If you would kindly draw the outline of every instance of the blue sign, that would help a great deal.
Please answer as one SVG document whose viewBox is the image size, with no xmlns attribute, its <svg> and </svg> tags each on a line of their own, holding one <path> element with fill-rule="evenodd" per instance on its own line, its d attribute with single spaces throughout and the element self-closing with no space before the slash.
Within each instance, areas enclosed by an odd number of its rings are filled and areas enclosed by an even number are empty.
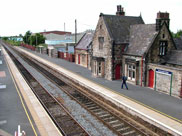
<svg viewBox="0 0 182 136">
<path fill-rule="evenodd" d="M 74 46 L 68 46 L 68 52 L 70 53 L 74 53 Z"/>
<path fill-rule="evenodd" d="M 172 73 L 173 72 L 163 70 L 157 69 L 156 68 L 156 72 L 163 74 L 171 75 Z"/>
<path fill-rule="evenodd" d="M 66 48 L 64 47 L 62 47 L 57 50 L 61 52 L 66 52 Z"/>
<path fill-rule="evenodd" d="M 73 43 L 73 41 L 71 40 L 45 40 L 45 43 L 51 45 L 61 44 L 66 43 Z"/>
</svg>

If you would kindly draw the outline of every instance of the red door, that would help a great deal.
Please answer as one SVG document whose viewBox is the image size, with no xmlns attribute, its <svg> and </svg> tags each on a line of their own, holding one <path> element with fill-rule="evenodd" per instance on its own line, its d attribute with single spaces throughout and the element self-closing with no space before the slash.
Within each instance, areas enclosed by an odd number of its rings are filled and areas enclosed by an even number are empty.
<svg viewBox="0 0 182 136">
<path fill-rule="evenodd" d="M 78 54 L 78 64 L 80 64 L 80 54 Z"/>
<path fill-rule="evenodd" d="M 121 78 L 120 75 L 120 65 L 116 65 L 115 72 L 115 78 L 116 80 Z"/>
<path fill-rule="evenodd" d="M 181 81 L 181 87 L 180 94 L 180 98 L 182 98 L 182 79 Z"/>
<path fill-rule="evenodd" d="M 153 70 L 149 70 L 149 81 L 148 86 L 152 88 L 153 88 L 154 82 L 154 71 Z"/>
</svg>

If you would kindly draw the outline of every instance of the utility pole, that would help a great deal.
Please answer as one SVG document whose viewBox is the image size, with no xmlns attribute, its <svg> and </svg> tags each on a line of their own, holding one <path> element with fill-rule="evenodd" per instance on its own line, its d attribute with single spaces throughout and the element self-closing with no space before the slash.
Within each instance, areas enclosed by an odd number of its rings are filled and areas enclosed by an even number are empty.
<svg viewBox="0 0 182 136">
<path fill-rule="evenodd" d="M 75 46 L 77 42 L 77 20 L 75 18 Z"/>
<path fill-rule="evenodd" d="M 66 31 L 65 24 L 64 22 L 64 31 Z"/>
</svg>

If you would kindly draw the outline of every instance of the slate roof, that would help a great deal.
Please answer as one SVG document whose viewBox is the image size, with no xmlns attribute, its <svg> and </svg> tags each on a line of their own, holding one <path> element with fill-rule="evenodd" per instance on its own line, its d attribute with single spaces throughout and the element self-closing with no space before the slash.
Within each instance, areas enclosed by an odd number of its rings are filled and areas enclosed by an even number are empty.
<svg viewBox="0 0 182 136">
<path fill-rule="evenodd" d="M 106 25 L 108 31 L 111 37 L 115 42 L 117 44 L 124 43 L 128 43 L 129 41 L 129 36 L 130 26 L 136 24 L 144 24 L 144 22 L 142 18 L 142 17 L 123 16 L 110 15 L 106 15 L 102 14 L 99 16 L 103 16 L 104 21 Z"/>
<path fill-rule="evenodd" d="M 170 64 L 181 65 L 182 65 L 182 50 L 173 50 L 170 52 L 171 53 L 167 55 L 166 58 L 166 63 Z"/>
<path fill-rule="evenodd" d="M 141 24 L 137 25 L 132 25 L 130 28 L 130 40 L 127 50 L 124 54 L 132 55 L 141 56 L 147 51 L 151 44 L 158 32 L 156 32 L 156 25 L 154 24 Z"/>
<path fill-rule="evenodd" d="M 178 38 L 174 38 L 174 41 L 178 50 L 182 50 L 182 36 Z"/>
<path fill-rule="evenodd" d="M 47 35 L 45 34 L 50 34 L 51 33 L 60 35 L 71 34 L 71 32 L 59 31 L 47 31 L 45 32 L 40 32 L 40 34 Z"/>
<path fill-rule="evenodd" d="M 75 42 L 75 34 L 70 34 L 60 35 L 51 33 L 46 35 L 45 34 L 46 40 L 51 40 L 49 41 L 53 40 L 52 41 L 57 40 L 60 41 L 58 40 L 63 41 L 65 40 L 66 43 L 66 40 L 70 41 Z M 82 38 L 85 33 L 77 33 L 77 42 Z"/>
<path fill-rule="evenodd" d="M 86 33 L 79 42 L 75 48 L 78 49 L 86 50 L 89 49 L 90 45 L 92 41 L 93 37 L 94 34 L 92 33 Z"/>
</svg>

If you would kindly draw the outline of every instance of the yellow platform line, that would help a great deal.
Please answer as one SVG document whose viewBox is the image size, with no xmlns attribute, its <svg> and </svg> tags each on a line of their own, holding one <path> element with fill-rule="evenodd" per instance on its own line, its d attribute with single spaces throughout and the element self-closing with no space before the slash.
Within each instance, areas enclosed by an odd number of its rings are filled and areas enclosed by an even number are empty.
<svg viewBox="0 0 182 136">
<path fill-rule="evenodd" d="M 15 81 L 11 71 L 9 68 L 9 66 L 6 59 L 5 60 L 5 61 L 9 71 L 14 84 L 17 92 L 20 98 L 21 102 L 22 105 L 28 119 L 33 131 L 35 135 L 36 136 L 38 136 L 33 124 L 28 113 L 24 103 L 22 97 L 18 88 Z"/>
</svg>

